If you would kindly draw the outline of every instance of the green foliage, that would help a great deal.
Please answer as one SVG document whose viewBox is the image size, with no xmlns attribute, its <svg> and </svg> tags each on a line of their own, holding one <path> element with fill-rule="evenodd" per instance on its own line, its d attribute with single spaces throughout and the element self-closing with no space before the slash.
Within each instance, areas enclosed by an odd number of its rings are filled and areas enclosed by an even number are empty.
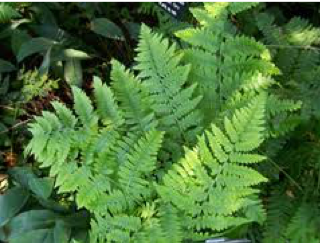
<svg viewBox="0 0 320 243">
<path fill-rule="evenodd" d="M 182 19 L 177 19 L 173 17 L 162 9 L 157 2 L 141 2 L 138 11 L 141 14 L 147 15 L 149 18 L 152 17 L 156 17 L 157 25 L 153 28 L 157 31 L 163 34 L 167 35 L 171 35 L 175 32 L 182 29 L 183 29 L 188 27 L 192 25 L 187 21 L 186 15 L 189 13 L 188 9 L 184 12 L 188 12 L 183 14 Z M 197 3 L 193 3 L 189 2 L 188 5 L 192 4 L 193 5 L 198 4 L 196 5 L 200 5 Z"/>
<path fill-rule="evenodd" d="M 50 79 L 47 75 L 40 75 L 38 70 L 30 71 L 32 70 L 26 71 L 25 72 L 22 68 L 18 75 L 17 79 L 24 84 L 21 90 L 21 93 L 23 96 L 24 101 L 27 102 L 31 100 L 35 97 L 40 97 L 42 98 L 48 95 L 48 91 L 49 92 L 54 89 L 58 88 L 58 80 L 54 80 Z"/>
<path fill-rule="evenodd" d="M 306 19 L 297 16 L 287 19 L 283 10 L 277 7 L 270 9 L 262 7 L 260 11 L 253 12 L 249 15 L 255 19 L 256 35 L 259 35 L 270 51 L 273 61 L 281 71 L 282 75 L 276 77 L 277 86 L 272 88 L 277 95 L 288 99 L 301 101 L 301 112 L 287 116 L 281 113 L 275 115 L 279 121 L 287 119 L 286 126 L 279 125 L 278 131 L 273 135 L 280 134 L 282 138 L 269 141 L 265 151 L 269 154 L 269 165 L 265 169 L 274 165 L 279 169 L 277 176 L 270 176 L 272 182 L 267 189 L 267 220 L 263 232 L 263 242 L 287 241 L 294 242 L 319 242 L 319 233 L 315 228 L 319 227 L 319 218 L 315 216 L 318 209 L 319 196 L 317 192 L 319 188 L 319 128 L 319 83 L 318 85 L 319 53 L 318 47 L 319 41 L 319 28 L 315 27 Z M 290 106 L 295 107 L 291 101 L 281 105 L 277 102 L 272 101 L 276 107 Z M 283 134 L 286 130 L 292 132 L 295 127 L 295 132 Z"/>
<path fill-rule="evenodd" d="M 23 114 L 23 110 L 21 108 L 19 104 L 22 98 L 20 94 L 17 90 L 12 89 L 12 80 L 10 80 L 10 76 L 4 76 L 0 75 L 0 145 L 4 151 L 9 147 L 13 146 L 13 144 L 19 140 L 23 140 L 23 138 L 17 134 L 20 129 L 17 131 L 12 132 L 11 129 L 13 127 L 18 123 L 17 117 L 22 114 Z M 21 139 L 16 139 L 19 138 Z"/>
<path fill-rule="evenodd" d="M 94 63 L 98 60 L 110 60 L 110 47 L 105 46 L 105 38 L 111 39 L 114 43 L 119 40 L 124 41 L 130 41 L 124 33 L 130 32 L 128 36 L 132 39 L 135 38 L 131 32 L 136 32 L 139 28 L 139 24 L 126 21 L 132 17 L 128 13 L 112 11 L 103 4 L 97 4 L 85 5 L 85 3 L 72 3 L 66 4 L 62 3 L 54 4 L 28 3 L 29 4 L 18 3 L 14 4 L 6 3 L 1 3 L 0 8 L 0 39 L 7 43 L 5 45 L 6 50 L 5 54 L 1 53 L 0 72 L 4 72 L 13 71 L 15 67 L 25 63 L 28 69 L 31 64 L 33 70 L 37 65 L 41 75 L 51 73 L 55 76 L 65 80 L 72 85 L 82 86 L 83 63 L 90 59 L 97 58 L 93 61 Z M 120 19 L 121 25 L 126 27 L 124 32 L 113 20 Z M 127 44 L 116 45 L 116 48 L 112 47 L 117 51 L 124 46 L 130 51 Z M 8 60 L 8 54 L 15 57 L 15 60 Z M 108 53 L 104 53 L 102 49 L 108 49 Z M 127 15 L 125 19 L 121 19 L 123 15 Z M 129 58 L 126 54 L 123 58 Z M 87 65 L 83 69 L 88 70 Z"/>
<path fill-rule="evenodd" d="M 318 64 L 319 51 L 311 46 L 319 44 L 320 29 L 313 26 L 305 19 L 298 17 L 293 18 L 281 26 L 278 26 L 275 22 L 276 20 L 274 15 L 267 12 L 261 12 L 263 13 L 256 14 L 257 26 L 263 35 L 263 38 L 273 53 L 275 63 L 280 68 L 284 75 L 279 77 L 279 80 L 283 86 L 287 86 L 289 88 L 290 96 L 303 102 L 302 111 L 302 118 L 307 119 L 314 116 L 318 119 L 320 112 L 317 105 L 318 99 L 319 86 L 317 80 L 319 69 Z"/>
<path fill-rule="evenodd" d="M 70 209 L 54 202 L 52 192 L 53 178 L 39 178 L 27 167 L 18 167 L 10 170 L 10 175 L 16 186 L 10 189 L 0 196 L 0 205 L 2 209 L 0 215 L 0 240 L 6 242 L 13 242 L 18 243 L 31 242 L 40 243 L 45 241 L 55 243 L 59 242 L 64 243 L 69 242 L 71 235 L 87 242 L 85 237 L 80 236 L 82 229 L 88 227 L 88 215 L 84 212 L 75 213 Z M 80 218 L 82 222 L 78 222 Z"/>
<path fill-rule="evenodd" d="M 255 152 L 266 137 L 266 122 L 272 119 L 267 115 L 268 101 L 273 99 L 269 113 L 274 115 L 278 110 L 272 104 L 280 103 L 279 112 L 295 110 L 300 106 L 290 101 L 281 101 L 266 93 L 266 89 L 257 90 L 250 85 L 243 91 L 253 89 L 248 98 L 241 96 L 228 113 L 222 108 L 216 111 L 222 119 L 224 130 L 220 129 L 220 119 L 203 133 L 203 124 L 198 107 L 202 94 L 193 95 L 197 85 L 188 83 L 190 65 L 181 63 L 182 55 L 176 51 L 176 46 L 160 35 L 152 33 L 148 27 L 142 26 L 135 68 L 138 72 L 137 77 L 117 61 L 112 61 L 111 86 L 105 84 L 98 78 L 94 79 L 93 101 L 80 89 L 73 85 L 74 112 L 61 103 L 53 102 L 54 112 L 45 111 L 29 125 L 32 138 L 26 149 L 26 153 L 31 153 L 44 169 L 50 167 L 50 175 L 56 178 L 55 184 L 60 194 L 73 194 L 78 208 L 84 208 L 92 212 L 90 242 L 166 242 L 170 241 L 179 242 L 190 239 L 198 240 L 226 233 L 230 230 L 255 222 L 263 223 L 265 214 L 258 196 L 259 190 L 257 185 L 268 180 L 252 166 L 267 158 Z"/>
<path fill-rule="evenodd" d="M 215 237 L 249 238 L 254 242 L 319 242 L 320 137 L 319 80 L 319 22 L 314 16 L 306 19 L 287 11 L 294 9 L 296 5 L 245 3 L 208 3 L 191 5 L 189 16 L 181 21 L 174 20 L 154 3 L 144 3 L 132 6 L 103 3 L 13 4 L 1 3 L 0 8 L 0 34 L 3 50 L 0 61 L 1 85 L 1 106 L 0 141 L 14 149 L 11 131 L 15 126 L 21 105 L 18 97 L 24 97 L 24 102 L 40 96 L 43 101 L 51 89 L 55 88 L 57 76 L 68 82 L 52 93 L 60 101 L 55 101 L 28 125 L 32 137 L 25 151 L 35 159 L 34 167 L 40 167 L 43 178 L 34 177 L 24 171 L 12 175 L 11 188 L 0 200 L 5 211 L 0 213 L 0 240 L 12 242 L 91 242 L 193 242 Z M 90 224 L 76 225 L 77 216 L 71 218 L 62 216 L 62 211 L 71 214 L 81 211 L 90 216 Z M 131 38 L 138 41 L 135 59 L 131 47 Z M 39 65 L 38 71 L 16 72 L 22 64 L 28 71 Z M 135 23 L 134 21 L 154 23 L 152 32 L 148 26 Z M 103 79 L 91 76 L 103 70 Z M 67 211 L 53 199 L 69 207 Z M 7 108 L 13 108 L 14 114 L 7 114 Z"/>
<path fill-rule="evenodd" d="M 266 95 L 258 96 L 249 106 L 236 111 L 231 120 L 225 119 L 226 136 L 219 128 L 213 125 L 212 130 L 201 137 L 195 150 L 187 152 L 184 158 L 176 164 L 173 171 L 169 170 L 157 187 L 159 192 L 158 197 L 152 179 L 158 164 L 157 155 L 162 143 L 164 133 L 156 130 L 145 131 L 134 143 L 128 144 L 128 151 L 119 158 L 117 147 L 128 141 L 132 132 L 128 131 L 128 135 L 123 138 L 119 137 L 120 130 L 113 126 L 97 128 L 98 117 L 89 99 L 79 89 L 74 87 L 75 111 L 79 119 L 75 117 L 69 109 L 59 103 L 54 103 L 56 114 L 44 112 L 42 117 L 36 118 L 36 122 L 30 125 L 33 138 L 27 148 L 45 168 L 50 166 L 50 174 L 56 177 L 56 186 L 59 186 L 59 192 L 76 192 L 76 201 L 79 208 L 86 208 L 96 215 L 92 222 L 91 242 L 104 242 L 104 239 L 112 239 L 117 242 L 131 239 L 148 242 L 153 236 L 157 243 L 168 241 L 166 229 L 170 229 L 170 234 L 175 236 L 178 243 L 184 238 L 197 238 L 197 231 L 204 229 L 220 232 L 225 229 L 247 223 L 254 219 L 244 217 L 244 209 L 258 203 L 248 196 L 258 192 L 251 187 L 266 180 L 263 176 L 245 165 L 262 161 L 264 156 L 247 153 L 260 145 L 263 139 L 263 126 Z M 95 86 L 105 89 L 106 94 L 111 91 L 106 87 L 97 79 Z M 210 217 L 217 214 L 216 221 L 220 225 L 215 225 Z M 194 229 L 189 233 L 182 233 L 181 228 Z M 221 195 L 219 205 L 214 197 Z M 206 215 L 198 214 L 203 210 L 208 210 Z M 167 227 L 167 220 L 175 227 Z M 203 209 L 195 207 L 196 204 L 203 205 Z M 185 181 L 186 185 L 182 184 L 180 189 L 176 187 Z M 197 218 L 193 223 L 192 216 Z M 171 232 L 174 228 L 178 232 Z M 195 176 L 185 177 L 189 174 Z M 167 209 L 171 214 L 167 215 Z M 208 139 L 208 146 L 205 140 Z"/>
<path fill-rule="evenodd" d="M 174 205 L 182 212 L 183 226 L 190 230 L 188 236 L 195 239 L 210 236 L 212 231 L 218 233 L 226 229 L 244 224 L 254 220 L 249 217 L 250 213 L 245 214 L 244 209 L 249 206 L 260 202 L 252 200 L 251 195 L 257 193 L 257 190 L 251 187 L 267 180 L 256 171 L 246 166 L 248 164 L 261 162 L 266 157 L 256 154 L 249 153 L 261 144 L 263 139 L 262 135 L 265 109 L 265 103 L 266 97 L 262 95 L 253 100 L 249 106 L 236 111 L 231 120 L 225 117 L 224 127 L 225 133 L 213 124 L 209 131 L 199 139 L 198 146 L 193 150 L 186 151 L 185 158 L 179 161 L 164 177 L 163 181 L 164 185 L 159 187 L 158 191 L 164 201 L 170 202 Z M 202 235 L 202 232 L 206 232 L 210 234 Z M 204 141 L 208 139 L 208 144 Z"/>
<path fill-rule="evenodd" d="M 193 141 L 197 132 L 195 129 L 200 130 L 201 117 L 196 108 L 202 96 L 193 97 L 193 95 L 196 85 L 186 86 L 186 81 L 190 70 L 190 66 L 184 65 L 179 65 L 182 56 L 175 54 L 175 44 L 169 46 L 168 39 L 163 39 L 159 34 L 152 35 L 149 29 L 142 25 L 141 38 L 138 47 L 138 54 L 136 60 L 139 64 L 134 68 L 140 71 L 139 76 L 143 81 L 144 85 L 148 91 L 150 97 L 153 101 L 152 108 L 155 112 L 155 116 L 159 119 L 159 127 L 166 132 L 170 139 L 170 143 L 174 142 L 183 143 L 189 143 Z M 168 145 L 177 152 L 175 143 Z"/>
<path fill-rule="evenodd" d="M 212 4 L 208 3 L 203 10 L 196 8 L 192 10 L 195 17 L 199 22 L 201 26 L 190 28 L 177 32 L 177 36 L 184 41 L 189 44 L 187 48 L 183 50 L 185 62 L 193 64 L 191 70 L 188 81 L 192 84 L 196 83 L 198 85 L 196 92 L 201 94 L 203 98 L 199 106 L 204 118 L 205 126 L 209 126 L 212 121 L 218 122 L 225 115 L 244 105 L 256 95 L 256 94 L 272 88 L 275 83 L 273 76 L 280 74 L 279 70 L 271 61 L 271 54 L 267 47 L 251 38 L 243 35 L 234 27 L 228 17 L 232 14 L 242 12 L 254 6 L 254 4 L 220 3 Z M 301 103 L 290 100 L 285 100 L 286 96 L 283 97 L 274 91 L 267 99 L 267 113 L 270 127 L 267 131 L 270 136 L 279 136 L 291 131 L 296 127 L 298 123 L 290 113 L 290 112 L 300 109 Z"/>
<path fill-rule="evenodd" d="M 200 104 L 202 114 L 205 116 L 205 123 L 207 127 L 217 116 L 221 110 L 225 101 L 233 97 L 236 93 L 246 89 L 253 89 L 259 91 L 272 84 L 272 80 L 270 76 L 278 73 L 278 69 L 270 62 L 270 57 L 266 47 L 250 38 L 238 35 L 228 18 L 229 13 L 240 11 L 236 5 L 225 3 L 218 3 L 214 4 L 205 4 L 205 9 L 202 10 L 197 8 L 191 11 L 202 26 L 189 28 L 178 32 L 177 36 L 181 39 L 189 44 L 188 48 L 184 50 L 184 61 L 192 64 L 191 71 L 189 77 L 189 82 L 198 84 L 197 93 L 203 94 L 203 98 Z M 258 83 L 255 81 L 259 79 Z"/>
</svg>

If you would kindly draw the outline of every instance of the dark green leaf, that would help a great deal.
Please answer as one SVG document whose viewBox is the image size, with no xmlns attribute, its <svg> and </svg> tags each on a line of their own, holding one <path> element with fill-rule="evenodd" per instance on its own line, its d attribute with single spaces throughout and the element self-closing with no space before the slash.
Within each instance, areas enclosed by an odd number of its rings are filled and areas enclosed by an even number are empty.
<svg viewBox="0 0 320 243">
<path fill-rule="evenodd" d="M 23 60 L 25 58 L 33 54 L 47 51 L 48 49 L 57 44 L 58 43 L 54 41 L 46 38 L 40 37 L 36 38 L 33 38 L 31 39 L 27 42 L 22 45 L 18 53 L 17 59 L 19 62 Z"/>
<path fill-rule="evenodd" d="M 27 167 L 15 167 L 9 170 L 9 175 L 17 182 L 23 187 L 26 189 L 29 189 L 29 181 L 30 181 L 37 178 L 35 174 L 33 173 L 31 168 Z"/>
<path fill-rule="evenodd" d="M 0 227 L 6 224 L 14 215 L 18 213 L 25 204 L 27 201 L 29 197 L 29 193 L 27 191 L 20 187 L 16 187 L 7 191 L 4 195 L 0 195 Z"/>
<path fill-rule="evenodd" d="M 7 25 L 6 26 L 0 33 L 0 39 L 6 38 L 11 36 L 14 31 L 22 24 L 32 22 L 28 19 L 20 19 L 16 21 L 11 21 L 13 22 Z"/>
<path fill-rule="evenodd" d="M 22 234 L 26 233 L 32 230 L 51 228 L 53 228 L 56 220 L 59 216 L 51 211 L 47 210 L 31 210 L 26 212 L 25 212 L 18 215 L 11 220 L 6 226 L 6 227 L 10 233 L 9 238 L 13 238 L 17 237 Z"/>
<path fill-rule="evenodd" d="M 3 227 L 1 228 L 0 229 L 0 242 L 3 242 L 1 241 L 5 242 L 7 239 L 7 233 Z"/>
<path fill-rule="evenodd" d="M 20 235 L 14 238 L 10 239 L 10 243 L 54 243 L 53 238 L 53 230 L 51 229 L 40 229 L 36 230 L 33 230 Z"/>
<path fill-rule="evenodd" d="M 6 95 L 8 91 L 9 87 L 9 76 L 6 76 L 3 80 L 2 78 L 2 82 L 0 82 L 0 95 Z"/>
<path fill-rule="evenodd" d="M 105 37 L 115 39 L 124 40 L 124 36 L 122 30 L 115 24 L 108 19 L 106 18 L 95 18 L 91 23 L 91 27 L 94 32 Z"/>
<path fill-rule="evenodd" d="M 57 223 L 56 224 L 53 232 L 54 236 L 54 243 L 68 243 L 71 235 L 71 230 L 63 221 L 59 220 L 55 222 Z"/>
<path fill-rule="evenodd" d="M 0 73 L 5 72 L 10 72 L 15 70 L 16 69 L 14 65 L 9 62 L 2 59 L 0 59 Z"/>
<path fill-rule="evenodd" d="M 31 36 L 26 32 L 28 31 L 22 31 L 18 29 L 14 29 L 11 36 L 11 46 L 12 50 L 16 57 L 18 54 L 19 50 L 23 43 L 24 43 L 28 42 L 31 38 Z"/>
<path fill-rule="evenodd" d="M 141 25 L 137 23 L 131 22 L 128 22 L 124 23 L 124 24 L 129 33 L 131 38 L 137 40 L 139 36 L 141 27 Z"/>
<path fill-rule="evenodd" d="M 53 188 L 54 183 L 53 179 L 49 178 L 34 178 L 30 180 L 29 183 L 30 190 L 34 193 L 39 197 L 46 199 L 51 195 Z"/>
</svg>

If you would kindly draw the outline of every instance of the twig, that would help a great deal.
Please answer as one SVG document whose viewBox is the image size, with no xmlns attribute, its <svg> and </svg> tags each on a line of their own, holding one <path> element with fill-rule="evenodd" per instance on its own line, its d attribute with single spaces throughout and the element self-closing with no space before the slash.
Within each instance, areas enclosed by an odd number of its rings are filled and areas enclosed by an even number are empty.
<svg viewBox="0 0 320 243">
<path fill-rule="evenodd" d="M 10 131 L 11 130 L 12 130 L 22 125 L 23 125 L 33 119 L 28 119 L 23 121 L 22 121 L 5 130 L 0 132 L 0 134 L 2 134 Z"/>
<path fill-rule="evenodd" d="M 269 161 L 280 171 L 296 186 L 299 190 L 303 191 L 302 187 L 284 170 L 275 162 L 270 158 L 266 159 Z"/>
</svg>

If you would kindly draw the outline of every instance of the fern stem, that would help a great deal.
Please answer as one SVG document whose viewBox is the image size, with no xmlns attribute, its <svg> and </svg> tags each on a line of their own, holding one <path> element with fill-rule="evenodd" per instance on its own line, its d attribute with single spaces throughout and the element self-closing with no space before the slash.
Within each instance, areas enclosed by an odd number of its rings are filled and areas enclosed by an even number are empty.
<svg viewBox="0 0 320 243">
<path fill-rule="evenodd" d="M 302 187 L 290 176 L 287 172 L 283 169 L 274 161 L 270 158 L 268 158 L 269 163 L 270 162 L 280 171 L 296 186 L 299 190 L 303 191 Z"/>
</svg>

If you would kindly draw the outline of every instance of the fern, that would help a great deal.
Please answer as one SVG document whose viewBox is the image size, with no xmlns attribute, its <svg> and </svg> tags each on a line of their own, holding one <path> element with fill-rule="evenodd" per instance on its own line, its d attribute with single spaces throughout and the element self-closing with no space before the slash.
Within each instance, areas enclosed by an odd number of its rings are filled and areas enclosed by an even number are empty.
<svg viewBox="0 0 320 243">
<path fill-rule="evenodd" d="M 189 80 L 190 83 L 199 83 L 197 92 L 204 96 L 200 104 L 201 112 L 206 116 L 205 123 L 208 126 L 217 116 L 225 100 L 227 100 L 240 90 L 246 90 L 252 87 L 258 91 L 273 84 L 270 76 L 278 73 L 278 69 L 270 62 L 270 54 L 265 46 L 251 38 L 238 35 L 228 18 L 229 14 L 235 14 L 255 5 L 253 4 L 246 4 L 240 5 L 236 3 L 205 3 L 205 10 L 193 9 L 192 12 L 200 24 L 200 27 L 194 28 L 190 28 L 177 32 L 177 36 L 190 45 L 190 47 L 184 50 L 184 61 L 191 63 L 192 67 Z M 263 80 L 260 85 L 256 81 L 258 77 Z"/>
<path fill-rule="evenodd" d="M 201 122 L 200 114 L 197 111 L 197 106 L 201 98 L 200 96 L 196 97 L 193 96 L 195 85 L 185 87 L 190 68 L 189 65 L 180 65 L 181 55 L 177 55 L 175 50 L 176 48 L 174 44 L 170 46 L 168 40 L 157 34 L 152 34 L 149 28 L 142 26 L 141 35 L 141 40 L 138 46 L 138 54 L 136 60 L 139 64 L 135 66 L 135 69 L 140 71 L 139 76 L 143 81 L 143 84 L 148 91 L 150 98 L 153 101 L 152 106 L 156 116 L 159 120 L 159 128 L 167 133 L 171 140 L 177 143 L 191 142 L 195 139 L 196 130 L 199 130 Z"/>
<path fill-rule="evenodd" d="M 249 9 L 258 5 L 260 3 L 255 2 L 239 3 L 236 2 L 229 5 L 229 10 L 231 14 L 237 14 L 244 11 Z"/>
<path fill-rule="evenodd" d="M 262 155 L 249 153 L 260 145 L 263 140 L 262 133 L 263 129 L 266 96 L 262 95 L 253 100 L 248 107 L 237 110 L 231 120 L 227 118 L 225 120 L 225 133 L 213 124 L 211 131 L 207 131 L 205 136 L 201 137 L 195 149 L 186 151 L 186 156 L 176 164 L 173 167 L 164 177 L 163 184 L 158 187 L 158 191 L 162 198 L 166 202 L 170 202 L 180 210 L 184 217 L 183 226 L 192 231 L 187 236 L 197 239 L 198 235 L 201 231 L 208 231 L 212 233 L 218 233 L 227 229 L 233 227 L 246 223 L 250 221 L 242 212 L 245 204 L 248 203 L 248 196 L 257 193 L 257 190 L 251 187 L 267 180 L 262 175 L 247 166 L 247 164 L 258 163 L 265 159 Z"/>
<path fill-rule="evenodd" d="M 293 203 L 291 198 L 286 195 L 284 188 L 278 186 L 273 191 L 267 202 L 267 219 L 265 225 L 264 237 L 263 242 L 267 243 L 276 242 L 285 242 L 286 238 L 285 233 L 286 228 L 289 222 L 293 207 Z"/>
<path fill-rule="evenodd" d="M 319 156 L 317 144 L 319 140 L 318 124 L 319 120 L 319 95 L 319 51 L 317 47 L 319 43 L 319 29 L 311 24 L 305 19 L 298 17 L 290 19 L 281 18 L 282 12 L 278 10 L 278 13 L 263 9 L 263 11 L 254 14 L 259 32 L 263 36 L 262 40 L 270 50 L 274 61 L 284 75 L 277 76 L 276 81 L 279 85 L 273 91 L 279 96 L 285 97 L 287 101 L 281 104 L 272 97 L 270 101 L 270 106 L 277 107 L 281 110 L 294 108 L 295 115 L 288 115 L 270 110 L 276 119 L 272 124 L 275 136 L 286 135 L 282 141 L 282 146 L 272 150 L 272 160 L 279 170 L 276 178 L 273 174 L 274 183 L 270 185 L 271 189 L 275 183 L 279 184 L 268 197 L 266 226 L 263 233 L 265 242 L 315 242 L 319 241 L 319 233 L 314 229 L 319 227 L 318 219 L 313 216 L 317 214 L 319 197 L 317 192 L 319 187 Z M 296 112 L 295 105 L 301 106 L 301 112 Z M 294 104 L 288 99 L 293 99 L 302 101 Z M 291 131 L 298 127 L 294 133 L 282 133 L 286 131 Z M 274 146 L 278 141 L 272 141 L 268 143 Z"/>
<path fill-rule="evenodd" d="M 163 132 L 154 130 L 139 132 L 135 135 L 131 132 L 124 133 L 122 127 L 110 126 L 110 121 L 117 121 L 113 111 L 116 104 L 110 91 L 99 79 L 95 79 L 94 87 L 104 89 L 109 98 L 103 99 L 94 91 L 95 97 L 100 97 L 95 101 L 107 100 L 108 106 L 106 112 L 101 113 L 101 103 L 95 111 L 89 98 L 77 87 L 73 87 L 75 114 L 65 106 L 57 102 L 53 103 L 55 113 L 45 112 L 30 125 L 33 138 L 27 148 L 44 167 L 50 167 L 50 174 L 56 177 L 56 185 L 61 193 L 74 193 L 78 207 L 87 209 L 93 213 L 91 237 L 91 242 L 102 242 L 113 241 L 118 242 L 129 241 L 148 242 L 153 239 L 157 242 L 166 242 L 171 239 L 180 242 L 184 239 L 201 237 L 200 229 L 217 232 L 255 220 L 250 214 L 250 206 L 259 203 L 248 196 L 258 192 L 253 186 L 265 181 L 264 177 L 246 165 L 259 162 L 265 159 L 264 156 L 248 153 L 263 142 L 263 125 L 266 95 L 259 96 L 247 107 L 237 110 L 231 120 L 225 119 L 225 134 L 213 124 L 212 129 L 201 137 L 196 148 L 187 152 L 186 156 L 165 175 L 163 181 L 154 185 L 153 176 L 158 166 L 157 157 L 163 138 Z M 104 128 L 98 126 L 99 120 L 104 121 L 106 117 L 112 117 Z M 190 173 L 191 177 L 184 177 L 185 173 Z M 194 222 L 191 217 L 198 217 Z M 192 232 L 185 231 L 192 228 Z M 215 199 L 222 198 L 220 202 Z M 123 139 L 118 135 L 123 134 Z"/>
<path fill-rule="evenodd" d="M 57 102 L 52 103 L 54 111 L 45 111 L 28 126 L 33 136 L 25 152 L 32 154 L 42 167 L 49 168 L 50 175 L 55 178 L 55 184 L 60 194 L 66 193 L 74 196 L 77 207 L 87 209 L 92 215 L 91 222 L 90 243 L 113 242 L 181 242 L 189 240 L 201 240 L 211 237 L 225 235 L 256 222 L 261 225 L 267 217 L 267 229 L 272 221 L 272 204 L 267 204 L 269 215 L 265 213 L 263 200 L 259 198 L 260 185 L 268 179 L 258 171 L 260 163 L 268 158 L 260 152 L 261 150 L 272 157 L 284 147 L 282 143 L 270 153 L 264 141 L 273 137 L 282 138 L 281 128 L 286 132 L 295 127 L 294 117 L 301 106 L 301 102 L 292 100 L 274 89 L 277 83 L 274 76 L 280 72 L 271 61 L 271 55 L 266 46 L 248 37 L 240 35 L 237 28 L 230 22 L 230 17 L 257 5 L 249 3 L 242 5 L 235 3 L 206 3 L 204 9 L 196 8 L 191 11 L 201 25 L 178 32 L 177 36 L 189 46 L 178 50 L 177 45 L 143 25 L 141 30 L 134 67 L 137 75 L 115 60 L 111 61 L 111 85 L 105 84 L 98 78 L 94 78 L 92 99 L 81 89 L 72 86 L 73 110 Z M 290 212 L 279 237 L 288 238 L 286 233 L 295 228 L 296 218 Z M 287 225 L 292 225 L 287 231 Z"/>
<path fill-rule="evenodd" d="M 136 79 L 133 75 L 126 71 L 123 65 L 116 61 L 113 61 L 113 67 L 112 71 L 111 76 L 114 81 L 113 85 L 118 101 L 121 105 L 121 108 L 125 111 L 124 115 L 128 126 L 132 126 L 132 129 L 137 129 L 140 131 L 146 131 L 156 127 L 156 121 L 154 117 L 153 110 L 150 109 L 151 103 L 146 91 L 139 80 Z"/>
<path fill-rule="evenodd" d="M 303 203 L 298 209 L 292 218 L 286 230 L 286 235 L 290 242 L 318 242 L 320 239 L 320 235 L 318 231 L 320 222 L 318 217 L 319 213 L 319 209 L 318 205 L 310 203 Z"/>
<path fill-rule="evenodd" d="M 319 96 L 317 95 L 319 91 L 319 86 L 316 80 L 319 72 L 319 54 L 318 50 L 313 48 L 313 46 L 319 43 L 320 32 L 319 28 L 313 27 L 307 20 L 297 17 L 293 18 L 282 26 L 275 25 L 276 17 L 267 12 L 256 14 L 257 25 L 260 31 L 263 33 L 265 41 L 270 49 L 274 52 L 274 59 L 276 64 L 284 74 L 283 76 L 279 76 L 278 80 L 283 84 L 289 85 L 291 88 L 290 93 L 295 92 L 291 96 L 302 101 L 302 117 L 305 121 L 313 117 L 319 118 L 320 110 L 314 104 L 318 103 Z"/>
<path fill-rule="evenodd" d="M 109 87 L 102 83 L 102 81 L 97 77 L 95 77 L 94 84 L 94 92 L 95 98 L 97 105 L 97 111 L 99 115 L 103 121 L 104 124 L 108 125 L 108 124 L 117 126 L 121 126 L 123 122 L 122 115 L 115 100 L 112 90 Z"/>
</svg>

